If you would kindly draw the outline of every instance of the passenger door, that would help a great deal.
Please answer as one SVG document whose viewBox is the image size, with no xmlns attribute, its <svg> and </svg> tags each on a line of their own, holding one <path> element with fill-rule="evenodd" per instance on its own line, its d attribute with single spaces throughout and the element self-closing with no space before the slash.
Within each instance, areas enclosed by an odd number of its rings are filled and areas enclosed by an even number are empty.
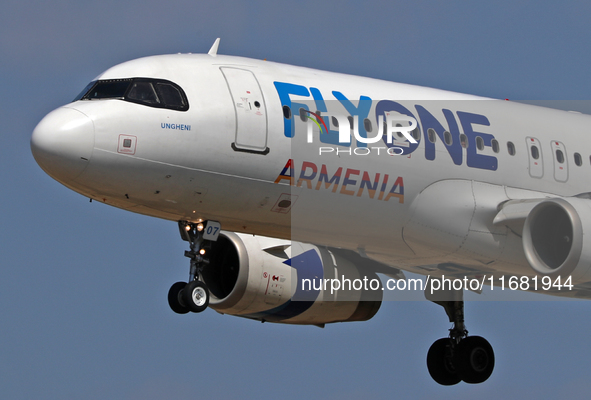
<svg viewBox="0 0 591 400">
<path fill-rule="evenodd" d="M 241 151 L 262 154 L 266 154 L 270 151 L 267 145 L 267 114 L 265 101 L 257 79 L 251 71 L 239 68 L 229 67 L 220 67 L 226 81 L 234 104 L 236 120 L 236 125 L 235 140 L 231 147 L 236 151 Z"/>
</svg>

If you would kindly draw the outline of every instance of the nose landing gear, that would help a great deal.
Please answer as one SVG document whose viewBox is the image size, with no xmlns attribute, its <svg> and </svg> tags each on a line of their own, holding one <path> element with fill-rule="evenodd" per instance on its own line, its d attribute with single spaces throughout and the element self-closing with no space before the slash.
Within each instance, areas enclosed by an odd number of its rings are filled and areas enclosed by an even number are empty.
<svg viewBox="0 0 591 400">
<path fill-rule="evenodd" d="M 185 221 L 179 221 L 179 231 L 183 240 L 189 242 L 190 246 L 190 250 L 185 252 L 185 256 L 190 259 L 190 270 L 188 282 L 177 282 L 171 286 L 168 295 L 168 300 L 170 308 L 175 312 L 179 314 L 185 314 L 189 312 L 199 313 L 205 310 L 209 303 L 210 294 L 206 284 L 200 280 L 203 268 L 210 263 L 206 256 L 210 242 L 217 240 L 220 229 L 220 223 L 213 221 L 207 221 L 199 223 L 193 223 Z"/>
</svg>

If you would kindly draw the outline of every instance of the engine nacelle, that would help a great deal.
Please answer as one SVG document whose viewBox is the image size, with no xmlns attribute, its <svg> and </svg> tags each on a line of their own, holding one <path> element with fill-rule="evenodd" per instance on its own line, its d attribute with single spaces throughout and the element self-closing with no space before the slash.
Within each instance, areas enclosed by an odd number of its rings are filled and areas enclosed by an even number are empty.
<svg viewBox="0 0 591 400">
<path fill-rule="evenodd" d="M 591 281 L 591 199 L 572 198 L 556 198 L 545 200 L 536 205 L 527 216 L 523 230 L 523 246 L 526 257 L 532 268 L 539 274 L 545 276 L 566 278 L 572 275 L 572 284 Z"/>
<path fill-rule="evenodd" d="M 330 250 L 303 243 L 223 231 L 207 252 L 210 261 L 202 273 L 202 278 L 210 290 L 210 307 L 219 312 L 264 321 L 285 323 L 322 325 L 326 323 L 352 321 L 364 321 L 373 317 L 381 305 L 383 290 L 380 280 L 374 272 L 364 270 L 362 258 L 346 251 Z"/>
</svg>

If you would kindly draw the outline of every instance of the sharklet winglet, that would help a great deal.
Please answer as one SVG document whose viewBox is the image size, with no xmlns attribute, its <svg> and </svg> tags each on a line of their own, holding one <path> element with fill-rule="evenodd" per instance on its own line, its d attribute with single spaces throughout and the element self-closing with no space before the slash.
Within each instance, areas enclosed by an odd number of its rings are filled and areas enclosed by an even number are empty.
<svg viewBox="0 0 591 400">
<path fill-rule="evenodd" d="M 218 49 L 220 41 L 220 38 L 217 38 L 210 49 L 208 53 L 211 56 L 215 57 L 217 54 Z"/>
</svg>

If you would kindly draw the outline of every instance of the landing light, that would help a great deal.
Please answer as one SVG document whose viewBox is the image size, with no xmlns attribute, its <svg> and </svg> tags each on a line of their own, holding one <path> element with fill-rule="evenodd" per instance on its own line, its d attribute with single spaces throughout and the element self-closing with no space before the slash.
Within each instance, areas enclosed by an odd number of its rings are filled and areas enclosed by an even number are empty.
<svg viewBox="0 0 591 400">
<path fill-rule="evenodd" d="M 204 255 L 206 251 L 204 250 L 206 249 L 201 249 L 199 252 L 199 254 Z"/>
<path fill-rule="evenodd" d="M 197 226 L 197 231 L 201 232 L 204 229 L 204 225 L 201 223 L 200 222 Z"/>
</svg>

